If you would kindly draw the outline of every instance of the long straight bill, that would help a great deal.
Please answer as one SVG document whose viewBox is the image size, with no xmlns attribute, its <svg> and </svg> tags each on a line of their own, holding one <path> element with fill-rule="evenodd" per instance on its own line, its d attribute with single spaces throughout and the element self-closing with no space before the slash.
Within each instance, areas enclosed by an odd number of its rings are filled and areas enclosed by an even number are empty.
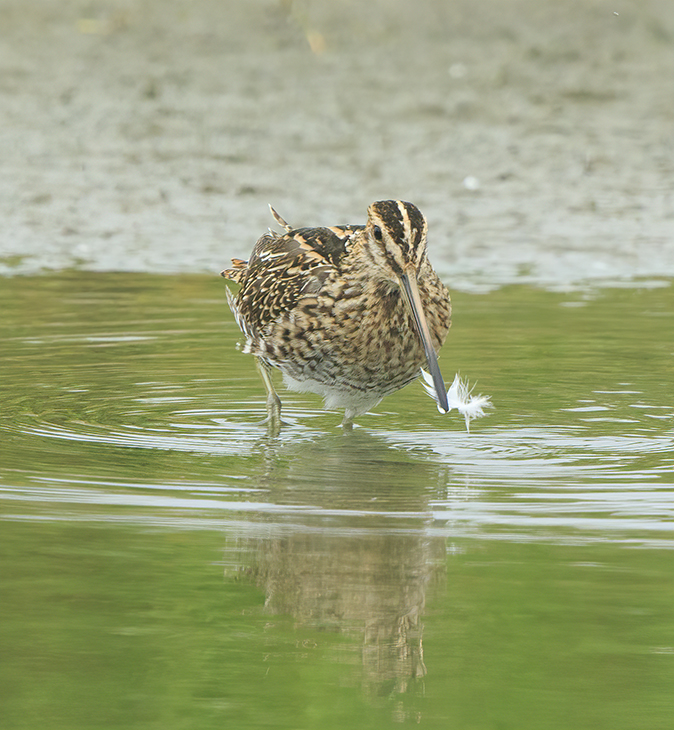
<svg viewBox="0 0 674 730">
<path fill-rule="evenodd" d="M 429 370 L 437 396 L 438 409 L 445 414 L 449 411 L 446 389 L 434 349 L 422 305 L 417 284 L 415 268 L 409 266 L 400 277 L 401 287 L 407 305 L 413 316 L 415 323 L 426 357 Z"/>
</svg>

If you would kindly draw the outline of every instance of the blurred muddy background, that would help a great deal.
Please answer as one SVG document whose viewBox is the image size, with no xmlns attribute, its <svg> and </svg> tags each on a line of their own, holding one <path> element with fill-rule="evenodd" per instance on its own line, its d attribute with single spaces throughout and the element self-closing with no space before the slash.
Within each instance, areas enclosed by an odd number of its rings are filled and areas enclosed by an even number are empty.
<svg viewBox="0 0 674 730">
<path fill-rule="evenodd" d="M 176 272 L 219 271 L 232 255 L 246 256 L 259 233 L 271 223 L 267 202 L 298 226 L 362 221 L 369 202 L 399 196 L 417 203 L 429 217 L 431 255 L 442 276 L 455 288 L 477 289 L 519 280 L 557 288 L 674 273 L 674 6 L 670 0 L 414 0 L 99 0 L 1 0 L 0 13 L 0 272 L 28 273 L 73 266 L 89 269 Z"/>
</svg>

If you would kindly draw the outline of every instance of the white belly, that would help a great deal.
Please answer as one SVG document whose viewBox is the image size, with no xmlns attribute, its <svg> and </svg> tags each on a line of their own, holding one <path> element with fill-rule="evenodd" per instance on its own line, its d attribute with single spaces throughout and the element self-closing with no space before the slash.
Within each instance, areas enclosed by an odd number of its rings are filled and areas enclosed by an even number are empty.
<svg viewBox="0 0 674 730">
<path fill-rule="evenodd" d="M 284 382 L 287 388 L 296 392 L 307 392 L 316 394 L 324 398 L 325 408 L 329 410 L 340 409 L 345 409 L 345 419 L 349 420 L 367 412 L 382 400 L 382 396 L 371 392 L 364 392 L 326 384 L 312 379 L 297 380 L 283 372 Z"/>
</svg>

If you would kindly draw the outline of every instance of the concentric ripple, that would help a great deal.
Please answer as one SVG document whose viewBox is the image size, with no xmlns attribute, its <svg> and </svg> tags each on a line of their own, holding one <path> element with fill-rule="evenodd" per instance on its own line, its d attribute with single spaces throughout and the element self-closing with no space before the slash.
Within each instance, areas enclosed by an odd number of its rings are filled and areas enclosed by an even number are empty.
<svg viewBox="0 0 674 730">
<path fill-rule="evenodd" d="M 3 408 L 0 417 L 3 457 L 0 466 L 0 501 L 8 518 L 117 520 L 190 526 L 225 524 L 238 530 L 408 530 L 452 536 L 464 534 L 515 540 L 599 539 L 674 544 L 674 404 L 667 383 L 671 344 L 659 331 L 669 323 L 666 290 L 641 291 L 643 310 L 622 309 L 619 329 L 612 329 L 624 298 L 622 291 L 604 307 L 562 307 L 553 296 L 525 290 L 465 299 L 458 311 L 484 313 L 469 328 L 452 333 L 453 354 L 468 376 L 481 376 L 480 388 L 493 396 L 496 409 L 466 434 L 461 418 L 439 417 L 420 387 L 412 386 L 385 400 L 375 413 L 362 418 L 353 433 L 342 433 L 339 414 L 324 412 L 318 399 L 283 393 L 285 427 L 277 439 L 266 436 L 264 392 L 250 360 L 235 350 L 239 334 L 224 308 L 224 299 L 203 297 L 211 282 L 201 277 L 82 278 L 70 273 L 61 280 L 38 280 L 30 290 L 18 289 L 5 301 L 5 313 L 18 303 L 8 322 L 3 353 Z M 44 286 L 56 287 L 58 296 L 45 308 Z M 560 315 L 566 326 L 550 331 L 549 322 Z M 649 370 L 641 368 L 642 353 L 649 352 Z M 480 343 L 490 341 L 490 358 L 485 357 Z M 526 322 L 531 311 L 540 318 Z"/>
</svg>

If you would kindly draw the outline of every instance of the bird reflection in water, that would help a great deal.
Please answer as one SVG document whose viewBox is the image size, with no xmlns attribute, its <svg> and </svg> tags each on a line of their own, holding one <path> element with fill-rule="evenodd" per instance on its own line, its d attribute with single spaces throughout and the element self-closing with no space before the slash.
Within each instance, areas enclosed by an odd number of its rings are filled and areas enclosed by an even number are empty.
<svg viewBox="0 0 674 730">
<path fill-rule="evenodd" d="M 447 469 L 389 446 L 384 440 L 358 430 L 346 436 L 331 436 L 310 445 L 286 444 L 285 448 L 269 440 L 263 448 L 265 466 L 258 479 L 265 501 L 274 503 L 280 510 L 261 515 L 264 536 L 240 539 L 236 546 L 244 570 L 265 593 L 265 609 L 269 614 L 292 616 L 297 634 L 305 631 L 315 640 L 317 630 L 337 633 L 350 638 L 351 652 L 341 652 L 341 660 L 360 664 L 364 694 L 372 701 L 384 697 L 393 698 L 396 716 L 418 713 L 401 696 L 420 693 L 427 670 L 423 654 L 423 615 L 427 598 L 444 585 L 446 548 L 444 536 L 432 535 L 429 500 L 444 493 L 448 478 Z"/>
</svg>

